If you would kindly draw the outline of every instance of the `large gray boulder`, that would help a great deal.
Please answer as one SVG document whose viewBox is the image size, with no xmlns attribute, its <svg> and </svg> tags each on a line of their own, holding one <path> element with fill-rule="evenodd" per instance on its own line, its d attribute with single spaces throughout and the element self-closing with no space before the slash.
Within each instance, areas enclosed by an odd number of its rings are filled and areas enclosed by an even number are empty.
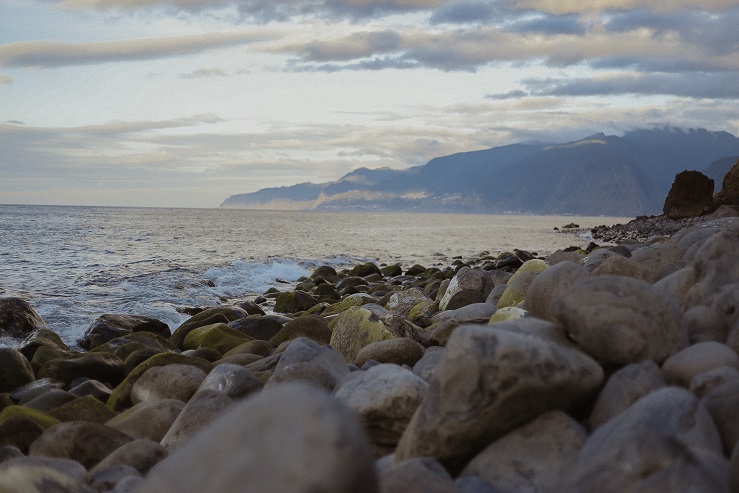
<svg viewBox="0 0 739 493">
<path fill-rule="evenodd" d="M 256 377 L 252 371 L 242 366 L 229 363 L 223 363 L 215 367 L 206 377 L 202 382 L 198 390 L 214 390 L 220 392 L 233 399 L 241 399 L 264 388 L 262 382 Z"/>
<path fill-rule="evenodd" d="M 183 445 L 193 437 L 204 427 L 219 416 L 235 402 L 220 391 L 208 390 L 203 390 L 196 393 L 186 404 L 162 439 L 161 444 L 170 452 Z"/>
<path fill-rule="evenodd" d="M 521 493 L 542 493 L 552 491 L 551 487 L 574 468 L 581 450 L 588 436 L 587 431 L 573 419 L 561 411 L 551 411 L 540 416 L 531 422 L 512 431 L 490 445 L 474 458 L 462 471 L 462 476 L 480 476 L 503 491 Z"/>
<path fill-rule="evenodd" d="M 556 320 L 565 328 L 572 339 L 586 352 L 598 360 L 608 364 L 623 365 L 651 359 L 659 363 L 689 344 L 687 333 L 681 323 L 682 314 L 677 303 L 663 292 L 640 280 L 618 276 L 601 276 L 584 280 L 575 285 L 552 305 L 552 312 Z"/>
<path fill-rule="evenodd" d="M 190 365 L 175 364 L 171 365 L 152 367 L 142 374 L 133 386 L 131 393 L 131 399 L 134 404 L 144 401 L 166 399 L 174 399 L 186 402 L 194 395 L 206 377 L 206 373 L 199 368 Z"/>
<path fill-rule="evenodd" d="M 593 360 L 582 353 L 542 339 L 495 328 L 509 324 L 505 322 L 494 326 L 463 325 L 453 333 L 447 345 L 442 359 L 431 376 L 430 385 L 425 397 L 402 436 L 395 453 L 397 461 L 423 456 L 433 457 L 452 470 L 460 469 L 472 457 L 489 444 L 513 429 L 550 410 L 567 409 L 592 396 L 603 380 L 603 369 Z"/>
<path fill-rule="evenodd" d="M 131 441 L 131 437 L 110 427 L 96 423 L 81 421 L 72 421 L 54 425 L 48 428 L 44 432 L 30 447 L 29 455 L 57 458 L 70 459 L 78 462 L 88 469 L 94 466 L 112 452 L 121 446 Z"/>
<path fill-rule="evenodd" d="M 187 444 L 153 469 L 136 493 L 159 493 L 165 491 L 176 491 L 180 493 L 200 493 L 204 492 L 235 493 L 250 491 L 265 493 L 342 493 L 346 492 L 373 493 L 377 491 L 377 483 L 370 449 L 361 424 L 355 414 L 316 386 L 300 383 L 288 383 L 270 388 L 237 404 L 228 412 L 202 431 Z"/>
<path fill-rule="evenodd" d="M 444 294 L 439 303 L 440 310 L 448 310 L 459 308 L 468 304 L 485 302 L 493 287 L 493 282 L 486 271 L 471 269 L 466 267 L 459 270 L 451 280 Z"/>
<path fill-rule="evenodd" d="M 337 382 L 350 371 L 341 353 L 329 345 L 321 345 L 313 340 L 306 337 L 300 337 L 291 341 L 285 350 L 276 366 L 273 374 L 267 385 L 274 385 L 282 382 L 294 380 L 304 380 L 323 387 L 329 392 L 333 390 Z"/>
</svg>

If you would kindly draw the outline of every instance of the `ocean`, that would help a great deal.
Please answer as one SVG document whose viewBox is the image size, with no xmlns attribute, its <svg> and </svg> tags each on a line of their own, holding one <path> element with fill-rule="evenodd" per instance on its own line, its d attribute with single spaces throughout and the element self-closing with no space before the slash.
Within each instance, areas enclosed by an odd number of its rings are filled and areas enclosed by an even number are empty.
<svg viewBox="0 0 739 493">
<path fill-rule="evenodd" d="M 427 266 L 448 264 L 452 256 L 470 257 L 486 251 L 492 254 L 517 248 L 542 254 L 572 245 L 583 246 L 590 242 L 587 234 L 564 234 L 553 229 L 574 222 L 585 228 L 627 222 L 629 218 L 554 216 L 301 212 L 199 209 L 128 208 L 0 205 L 0 295 L 25 298 L 68 345 L 76 345 L 92 321 L 106 312 L 149 316 L 164 321 L 173 329 L 187 318 L 178 308 L 214 305 L 253 298 L 270 288 L 287 289 L 302 276 L 308 276 L 316 266 L 327 264 L 339 268 L 370 260 L 380 263 L 399 263 L 406 267 L 418 263 Z M 16 345 L 18 341 L 0 339 L 0 345 Z"/>
</svg>

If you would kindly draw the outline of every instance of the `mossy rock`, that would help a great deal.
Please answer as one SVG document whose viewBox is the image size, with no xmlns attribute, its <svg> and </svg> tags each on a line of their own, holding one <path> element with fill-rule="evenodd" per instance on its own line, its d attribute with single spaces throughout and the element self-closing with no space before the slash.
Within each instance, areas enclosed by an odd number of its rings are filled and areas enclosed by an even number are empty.
<svg viewBox="0 0 739 493">
<path fill-rule="evenodd" d="M 173 333 L 169 340 L 170 343 L 181 349 L 183 341 L 189 332 L 199 327 L 221 323 L 226 324 L 240 318 L 248 317 L 248 313 L 243 308 L 232 306 L 219 306 L 206 309 L 182 323 Z"/>
<path fill-rule="evenodd" d="M 183 351 L 182 354 L 193 357 L 196 357 L 204 359 L 212 363 L 222 358 L 222 355 L 216 350 L 212 348 L 202 346 L 194 350 Z"/>
<path fill-rule="evenodd" d="M 26 416 L 30 418 L 45 429 L 59 423 L 60 421 L 46 413 L 25 406 L 17 405 L 12 405 L 7 407 L 0 412 L 0 424 L 13 417 L 18 416 Z"/>
<path fill-rule="evenodd" d="M 408 313 L 407 318 L 409 321 L 421 327 L 428 327 L 432 323 L 431 319 L 439 310 L 439 303 L 435 301 L 430 300 L 428 301 L 423 301 L 415 305 Z"/>
<path fill-rule="evenodd" d="M 20 345 L 18 349 L 30 362 L 32 360 L 37 349 L 42 346 L 51 348 L 63 353 L 70 353 L 70 348 L 64 343 L 59 335 L 51 330 L 43 328 L 40 328 L 35 331 L 24 340 Z"/>
<path fill-rule="evenodd" d="M 79 354 L 71 351 L 64 351 L 48 346 L 40 346 L 35 351 L 31 363 L 33 369 L 35 374 L 38 374 L 39 369 L 47 362 L 72 356 L 75 354 Z"/>
<path fill-rule="evenodd" d="M 195 366 L 203 370 L 207 375 L 212 369 L 213 365 L 204 359 L 191 357 L 174 353 L 160 353 L 148 359 L 140 364 L 129 373 L 126 377 L 113 391 L 107 402 L 107 406 L 114 411 L 119 411 L 132 405 L 131 398 L 131 392 L 135 383 L 145 371 L 151 368 L 159 366 L 164 366 L 172 364 L 186 364 Z"/>
<path fill-rule="evenodd" d="M 332 305 L 322 312 L 321 316 L 325 317 L 341 313 L 350 308 L 362 306 L 364 304 L 376 301 L 372 296 L 360 293 L 348 296 L 341 301 Z"/>
<path fill-rule="evenodd" d="M 139 350 L 144 349 L 150 349 L 146 345 L 139 343 L 128 343 L 118 348 L 113 354 L 117 357 L 124 361 L 133 353 Z M 160 350 L 156 352 L 161 352 Z"/>
<path fill-rule="evenodd" d="M 142 347 L 147 347 L 156 349 L 160 351 L 177 351 L 177 347 L 161 336 L 150 332 L 141 331 L 128 334 L 111 340 L 94 348 L 91 352 L 105 352 L 116 355 L 123 360 L 136 350 Z M 138 345 L 134 347 L 133 344 Z"/>
<path fill-rule="evenodd" d="M 316 305 L 316 300 L 309 294 L 303 291 L 296 290 L 294 291 L 282 292 L 277 296 L 274 307 L 274 311 L 280 313 L 293 313 L 302 312 L 311 308 Z"/>
<path fill-rule="evenodd" d="M 537 259 L 526 261 L 507 282 L 506 288 L 498 302 L 496 307 L 501 308 L 517 306 L 524 301 L 526 293 L 530 284 L 536 276 L 548 268 L 549 266 L 545 261 Z"/>
<path fill-rule="evenodd" d="M 518 307 L 505 307 L 496 311 L 489 320 L 489 324 L 493 324 L 502 322 L 513 321 L 525 318 L 528 314 L 525 310 Z"/>
<path fill-rule="evenodd" d="M 328 321 L 323 317 L 312 315 L 307 315 L 297 318 L 285 324 L 281 330 L 270 341 L 271 345 L 276 347 L 285 342 L 293 340 L 300 337 L 307 337 L 318 343 L 323 345 L 329 343 L 331 336 L 331 332 Z"/>
<path fill-rule="evenodd" d="M 361 349 L 371 343 L 399 337 L 375 315 L 369 310 L 358 307 L 352 307 L 343 312 L 328 325 L 332 332 L 330 344 L 342 354 L 347 362 L 352 363 Z"/>
<path fill-rule="evenodd" d="M 346 273 L 350 276 L 365 277 L 375 274 L 382 276 L 382 272 L 378 266 L 372 262 L 368 262 L 363 264 L 357 265 Z"/>
<path fill-rule="evenodd" d="M 304 281 L 299 283 L 295 286 L 295 290 L 301 290 L 299 291 L 309 292 L 318 286 L 317 285 L 317 284 L 311 281 Z"/>
<path fill-rule="evenodd" d="M 385 277 L 396 277 L 402 275 L 402 267 L 398 264 L 392 264 L 394 265 L 385 266 L 380 268 L 381 273 Z"/>
<path fill-rule="evenodd" d="M 197 349 L 201 347 L 208 347 L 217 351 L 221 354 L 224 354 L 235 347 L 253 339 L 247 335 L 225 324 L 220 323 L 197 328 L 190 332 L 185 338 L 182 345 L 183 349 Z"/>
<path fill-rule="evenodd" d="M 415 264 L 407 270 L 405 274 L 409 276 L 418 276 L 422 274 L 427 271 L 427 268 L 421 265 L 417 264 Z"/>
<path fill-rule="evenodd" d="M 331 302 L 325 301 L 320 301 L 316 305 L 302 313 L 300 316 L 301 317 L 312 315 L 322 315 L 325 310 L 330 306 L 334 304 L 332 299 Z"/>
<path fill-rule="evenodd" d="M 310 278 L 315 279 L 321 277 L 330 281 L 336 278 L 338 274 L 334 268 L 329 266 L 320 266 L 314 270 L 310 277 Z"/>
<path fill-rule="evenodd" d="M 13 401 L 8 393 L 0 393 L 0 411 L 1 411 L 7 407 L 14 405 L 14 401 Z"/>
<path fill-rule="evenodd" d="M 90 395 L 87 395 L 76 399 L 52 410 L 48 412 L 50 416 L 57 419 L 61 422 L 76 421 L 85 421 L 103 424 L 117 415 L 114 412 L 98 399 Z"/>
<path fill-rule="evenodd" d="M 269 342 L 261 340 L 250 340 L 237 346 L 222 355 L 224 358 L 240 354 L 252 354 L 264 357 L 269 355 L 274 350 L 274 346 Z"/>
<path fill-rule="evenodd" d="M 30 447 L 44 432 L 45 428 L 30 416 L 25 414 L 17 414 L 8 417 L 0 422 L 0 448 L 7 446 L 12 446 L 17 448 L 24 454 L 28 454 Z M 14 488 L 4 487 L 0 484 L 0 491 L 4 492 L 19 491 L 27 491 L 24 489 L 18 489 L 16 483 Z M 0 472 L 0 483 L 5 476 Z"/>
<path fill-rule="evenodd" d="M 153 348 L 145 347 L 136 350 L 129 355 L 124 361 L 124 375 L 127 376 L 140 364 L 152 357 L 158 354 L 162 354 L 164 352 Z"/>
<path fill-rule="evenodd" d="M 58 359 L 46 362 L 38 371 L 37 378 L 49 378 L 63 382 L 68 385 L 74 380 L 80 378 L 88 378 L 116 385 L 124 379 L 124 365 L 122 360 L 111 354 L 91 352 L 63 359 Z"/>
<path fill-rule="evenodd" d="M 341 296 L 337 289 L 330 284 L 326 283 L 317 286 L 313 293 L 316 296 L 320 298 L 327 298 L 331 300 L 340 300 Z"/>
</svg>

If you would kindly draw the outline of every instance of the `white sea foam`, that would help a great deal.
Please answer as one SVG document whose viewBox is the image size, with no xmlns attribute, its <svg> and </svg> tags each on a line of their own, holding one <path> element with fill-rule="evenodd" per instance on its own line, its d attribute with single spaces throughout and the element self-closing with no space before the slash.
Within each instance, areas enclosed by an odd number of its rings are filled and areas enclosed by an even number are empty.
<svg viewBox="0 0 739 493">
<path fill-rule="evenodd" d="M 271 287 L 279 287 L 284 284 L 277 280 L 283 280 L 289 283 L 297 281 L 300 277 L 310 275 L 310 271 L 296 262 L 289 260 L 276 260 L 268 262 L 256 262 L 241 260 L 236 260 L 229 265 L 220 267 L 213 267 L 205 271 L 204 277 L 214 282 L 215 286 L 211 291 L 218 296 L 233 297 L 262 293 Z"/>
</svg>

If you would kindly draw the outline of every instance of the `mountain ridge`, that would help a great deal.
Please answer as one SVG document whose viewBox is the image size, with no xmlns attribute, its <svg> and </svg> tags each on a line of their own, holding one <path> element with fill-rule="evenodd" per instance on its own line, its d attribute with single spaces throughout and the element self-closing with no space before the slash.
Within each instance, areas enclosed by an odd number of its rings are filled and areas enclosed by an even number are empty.
<svg viewBox="0 0 739 493">
<path fill-rule="evenodd" d="M 718 177 L 728 161 L 739 159 L 739 139 L 728 132 L 664 127 L 660 129 L 641 129 L 628 132 L 621 137 L 597 133 L 576 141 L 561 143 L 522 143 L 464 152 L 434 158 L 424 165 L 400 170 L 388 168 L 359 168 L 332 182 L 318 184 L 305 183 L 284 187 L 269 188 L 250 193 L 231 195 L 220 207 L 233 208 L 334 211 L 567 214 L 633 216 L 659 213 L 675 175 L 685 169 L 706 170 L 716 181 L 716 191 L 722 186 Z"/>
</svg>

